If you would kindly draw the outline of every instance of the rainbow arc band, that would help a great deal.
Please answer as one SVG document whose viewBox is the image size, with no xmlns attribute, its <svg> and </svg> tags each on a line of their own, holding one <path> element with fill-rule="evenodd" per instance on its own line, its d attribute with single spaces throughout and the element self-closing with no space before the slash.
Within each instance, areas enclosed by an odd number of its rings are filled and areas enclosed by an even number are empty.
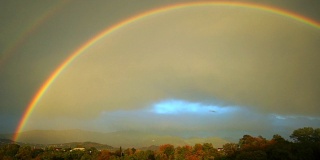
<svg viewBox="0 0 320 160">
<path fill-rule="evenodd" d="M 135 21 L 140 20 L 146 17 L 160 13 L 172 10 L 181 9 L 190 7 L 211 6 L 231 6 L 258 10 L 268 12 L 286 17 L 300 22 L 316 28 L 320 30 L 320 23 L 317 22 L 311 19 L 297 14 L 293 12 L 271 6 L 267 6 L 258 4 L 250 3 L 236 2 L 232 2 L 217 1 L 213 2 L 196 2 L 176 4 L 158 8 L 141 13 L 118 23 L 107 28 L 86 42 L 77 49 L 56 69 L 54 71 L 49 77 L 42 85 L 30 102 L 27 107 L 16 129 L 15 134 L 13 138 L 14 142 L 19 140 L 19 134 L 22 130 L 32 112 L 39 101 L 46 91 L 59 75 L 70 63 L 87 49 L 93 45 L 98 41 L 109 34 Z"/>
</svg>

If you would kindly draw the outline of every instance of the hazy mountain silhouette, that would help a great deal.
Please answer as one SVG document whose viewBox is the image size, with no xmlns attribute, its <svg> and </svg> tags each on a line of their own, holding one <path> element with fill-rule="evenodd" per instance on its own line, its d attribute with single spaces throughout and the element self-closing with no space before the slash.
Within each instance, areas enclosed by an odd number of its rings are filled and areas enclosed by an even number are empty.
<svg viewBox="0 0 320 160">
<path fill-rule="evenodd" d="M 138 148 L 152 146 L 157 146 L 168 143 L 176 146 L 189 145 L 193 145 L 196 143 L 212 143 L 214 147 L 220 147 L 224 144 L 230 142 L 221 138 L 216 137 L 198 138 L 200 137 L 190 138 L 183 138 L 175 136 L 166 136 L 147 133 L 136 131 L 122 131 L 106 133 L 88 131 L 80 130 L 33 130 L 31 131 L 20 132 L 20 136 L 19 141 L 24 143 L 43 144 L 60 144 L 74 142 L 94 142 L 102 144 L 106 144 L 116 148 L 120 146 L 126 148 L 133 147 Z M 12 135 L 7 134 L 5 135 L 0 135 L 0 137 L 5 138 L 11 138 Z"/>
<path fill-rule="evenodd" d="M 112 150 L 116 149 L 111 146 L 103 144 L 92 142 L 71 142 L 71 143 L 55 144 L 49 145 L 51 146 L 59 148 L 78 148 L 80 147 L 89 148 L 93 147 L 99 150 L 107 149 L 108 150 Z"/>
</svg>

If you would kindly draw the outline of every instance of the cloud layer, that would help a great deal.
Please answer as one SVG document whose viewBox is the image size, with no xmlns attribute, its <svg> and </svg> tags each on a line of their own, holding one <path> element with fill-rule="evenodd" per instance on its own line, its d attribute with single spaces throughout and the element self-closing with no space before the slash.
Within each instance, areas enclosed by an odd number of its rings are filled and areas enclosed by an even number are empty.
<svg viewBox="0 0 320 160">
<path fill-rule="evenodd" d="M 235 130 L 241 130 L 245 131 L 273 127 L 273 123 L 280 124 L 285 116 L 319 117 L 320 111 L 317 99 L 320 95 L 319 80 L 319 52 L 320 30 L 283 16 L 251 9 L 223 7 L 195 7 L 171 11 L 147 17 L 124 27 L 110 34 L 98 42 L 79 57 L 63 72 L 49 89 L 36 107 L 26 127 L 36 126 L 37 119 L 54 119 L 60 123 L 61 119 L 76 121 L 88 120 L 86 125 L 94 121 L 114 129 L 125 128 L 146 126 L 151 128 L 153 123 L 164 127 L 167 132 L 171 129 L 177 131 L 190 130 L 189 126 L 183 124 L 188 123 L 194 126 L 193 130 L 207 130 L 211 132 L 224 129 L 228 131 Z M 156 103 L 174 99 L 191 103 L 181 105 L 179 111 L 187 111 L 183 114 L 172 115 L 151 113 L 146 112 Z M 212 118 L 209 114 L 202 117 L 198 115 L 194 120 L 191 111 L 198 108 L 200 104 L 210 110 L 217 106 L 222 110 L 227 107 L 234 106 L 241 108 L 235 112 L 226 113 L 218 118 Z M 130 116 L 138 117 L 137 121 Z M 117 121 L 118 117 L 122 117 L 121 121 Z"/>
</svg>

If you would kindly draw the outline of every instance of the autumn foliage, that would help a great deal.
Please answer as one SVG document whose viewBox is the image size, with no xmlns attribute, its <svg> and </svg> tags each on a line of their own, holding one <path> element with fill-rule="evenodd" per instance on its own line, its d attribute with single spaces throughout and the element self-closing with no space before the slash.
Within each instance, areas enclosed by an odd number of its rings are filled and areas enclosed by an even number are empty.
<svg viewBox="0 0 320 160">
<path fill-rule="evenodd" d="M 211 143 L 196 144 L 194 145 L 174 146 L 170 144 L 164 144 L 159 146 L 158 150 L 141 150 L 133 148 L 122 149 L 121 147 L 117 150 L 103 150 L 99 151 L 92 147 L 82 151 L 71 150 L 71 148 L 62 150 L 56 150 L 53 148 L 32 148 L 29 146 L 20 146 L 16 144 L 12 144 L 0 145 L 0 159 L 7 160 L 25 159 L 38 160 L 97 160 L 176 160 L 269 160 L 316 160 L 320 159 L 320 129 L 314 129 L 310 127 L 306 127 L 295 130 L 290 137 L 293 141 L 286 140 L 281 136 L 277 134 L 275 135 L 269 140 L 260 136 L 255 137 L 250 135 L 245 135 L 241 138 L 240 138 L 238 143 L 228 143 L 223 145 L 223 148 L 215 149 Z"/>
</svg>

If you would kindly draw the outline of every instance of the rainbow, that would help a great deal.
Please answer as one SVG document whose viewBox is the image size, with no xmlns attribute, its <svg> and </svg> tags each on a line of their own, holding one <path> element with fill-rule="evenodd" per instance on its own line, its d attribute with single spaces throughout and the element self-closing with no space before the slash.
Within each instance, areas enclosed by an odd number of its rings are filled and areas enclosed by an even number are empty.
<svg viewBox="0 0 320 160">
<path fill-rule="evenodd" d="M 236 2 L 232 2 L 217 1 L 213 2 L 197 2 L 183 3 L 175 4 L 158 8 L 141 13 L 118 23 L 107 28 L 86 42 L 77 49 L 56 69 L 54 71 L 49 77 L 42 85 L 30 102 L 27 107 L 16 129 L 15 134 L 13 138 L 16 142 L 19 138 L 19 134 L 22 130 L 28 119 L 30 115 L 39 101 L 46 91 L 64 69 L 75 59 L 87 49 L 93 45 L 98 41 L 109 34 L 133 22 L 140 20 L 149 16 L 168 11 L 173 10 L 186 8 L 190 7 L 209 6 L 229 6 L 240 7 L 250 9 L 254 9 L 263 11 L 268 12 L 279 15 L 292 19 L 313 27 L 320 29 L 320 23 L 313 20 L 289 11 L 274 7 L 250 3 Z"/>
</svg>

